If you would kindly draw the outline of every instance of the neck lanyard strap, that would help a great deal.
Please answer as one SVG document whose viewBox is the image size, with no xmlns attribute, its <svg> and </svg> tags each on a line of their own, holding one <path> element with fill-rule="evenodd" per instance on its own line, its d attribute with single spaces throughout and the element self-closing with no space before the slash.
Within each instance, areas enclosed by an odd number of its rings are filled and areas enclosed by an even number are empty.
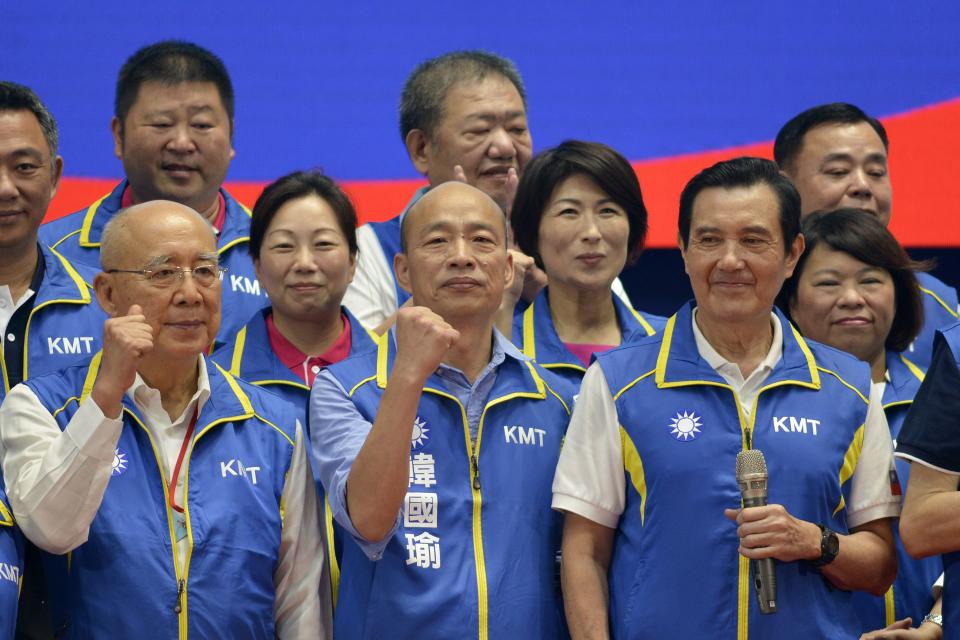
<svg viewBox="0 0 960 640">
<path fill-rule="evenodd" d="M 169 503 L 171 508 L 180 513 L 184 512 L 184 508 L 177 504 L 176 495 L 176 490 L 181 468 L 187 449 L 191 443 L 198 419 L 199 407 L 199 403 L 195 409 L 181 445 L 172 475 L 169 487 Z"/>
</svg>

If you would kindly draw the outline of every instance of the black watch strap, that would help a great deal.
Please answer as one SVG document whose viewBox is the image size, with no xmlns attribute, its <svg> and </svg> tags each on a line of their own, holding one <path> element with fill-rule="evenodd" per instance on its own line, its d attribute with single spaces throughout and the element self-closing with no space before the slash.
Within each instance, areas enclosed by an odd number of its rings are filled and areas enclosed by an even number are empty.
<svg viewBox="0 0 960 640">
<path fill-rule="evenodd" d="M 839 539 L 837 535 L 834 531 L 822 524 L 817 524 L 821 531 L 821 556 L 811 563 L 816 567 L 822 567 L 827 565 L 834 561 L 839 551 Z"/>
</svg>

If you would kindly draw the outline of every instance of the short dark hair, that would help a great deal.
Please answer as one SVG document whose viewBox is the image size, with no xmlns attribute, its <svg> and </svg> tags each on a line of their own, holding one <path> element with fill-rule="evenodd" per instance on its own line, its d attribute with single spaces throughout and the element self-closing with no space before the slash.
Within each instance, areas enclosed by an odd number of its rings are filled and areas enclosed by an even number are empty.
<svg viewBox="0 0 960 640">
<path fill-rule="evenodd" d="M 56 158 L 58 147 L 58 128 L 55 120 L 47 108 L 33 90 L 23 85 L 8 81 L 0 81 L 0 112 L 19 111 L 23 110 L 31 112 L 36 118 L 48 145 L 52 159 Z"/>
<path fill-rule="evenodd" d="M 689 241 L 693 207 L 696 197 L 707 188 L 718 188 L 730 189 L 742 187 L 746 188 L 761 184 L 767 185 L 775 194 L 779 203 L 779 218 L 785 246 L 785 250 L 789 252 L 790 245 L 800 232 L 800 196 L 793 184 L 778 170 L 775 163 L 769 160 L 753 157 L 740 157 L 717 163 L 694 176 L 686 185 L 680 198 L 678 228 L 685 248 Z"/>
<path fill-rule="evenodd" d="M 319 171 L 297 171 L 279 178 L 266 187 L 256 201 L 251 216 L 249 251 L 254 260 L 258 260 L 266 232 L 277 212 L 288 201 L 312 195 L 316 195 L 329 204 L 334 213 L 339 227 L 347 241 L 350 255 L 355 255 L 358 249 L 356 236 L 357 216 L 353 205 L 349 198 L 333 180 Z"/>
<path fill-rule="evenodd" d="M 234 92 L 231 80 L 222 60 L 210 51 L 190 42 L 178 40 L 165 40 L 141 48 L 128 58 L 119 71 L 116 87 L 114 107 L 122 132 L 126 116 L 137 99 L 141 85 L 146 82 L 158 82 L 166 86 L 190 82 L 210 82 L 216 86 L 222 103 L 228 115 L 232 136 L 234 116 Z"/>
<path fill-rule="evenodd" d="M 845 208 L 827 212 L 817 212 L 806 217 L 802 224 L 806 247 L 797 264 L 791 277 L 785 281 L 776 303 L 786 315 L 790 317 L 790 304 L 796 300 L 799 281 L 809 257 L 817 246 L 822 244 L 833 250 L 846 253 L 860 262 L 888 271 L 893 281 L 895 293 L 895 316 L 885 343 L 888 348 L 895 351 L 905 351 L 923 328 L 924 316 L 922 298 L 915 272 L 929 270 L 931 263 L 913 261 L 888 229 L 871 212 L 860 209 Z"/>
<path fill-rule="evenodd" d="M 854 124 L 862 122 L 868 123 L 880 137 L 885 149 L 889 151 L 889 141 L 885 128 L 879 120 L 870 116 L 856 106 L 848 103 L 836 102 L 813 107 L 802 112 L 791 119 L 778 132 L 774 145 L 774 157 L 778 166 L 786 171 L 799 154 L 803 145 L 803 140 L 808 131 L 818 126 L 837 123 Z"/>
<path fill-rule="evenodd" d="M 408 133 L 414 129 L 421 129 L 431 140 L 444 116 L 444 103 L 449 90 L 457 84 L 465 82 L 479 82 L 492 75 L 503 77 L 512 83 L 521 97 L 525 110 L 527 106 L 525 90 L 519 73 L 511 61 L 496 54 L 479 50 L 467 50 L 448 53 L 422 62 L 413 71 L 405 82 L 400 99 L 399 112 L 401 138 L 405 141 Z"/>
<path fill-rule="evenodd" d="M 608 146 L 600 143 L 566 140 L 556 147 L 545 150 L 535 156 L 525 170 L 518 187 L 510 218 L 515 241 L 520 250 L 534 258 L 538 266 L 543 267 L 538 245 L 540 224 L 545 210 L 556 188 L 569 177 L 580 174 L 589 178 L 618 205 L 624 208 L 629 225 L 627 265 L 634 262 L 642 250 L 647 230 L 647 213 L 637 176 L 629 162 L 620 154 Z"/>
</svg>

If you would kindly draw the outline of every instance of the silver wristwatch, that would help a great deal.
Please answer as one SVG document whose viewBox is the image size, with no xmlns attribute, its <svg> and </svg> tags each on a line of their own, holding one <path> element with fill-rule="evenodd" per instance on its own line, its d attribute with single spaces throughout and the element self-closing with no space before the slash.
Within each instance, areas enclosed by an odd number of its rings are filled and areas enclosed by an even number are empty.
<svg viewBox="0 0 960 640">
<path fill-rule="evenodd" d="M 943 616 L 940 614 L 926 614 L 920 623 L 922 624 L 927 622 L 931 622 L 942 628 L 943 628 Z"/>
</svg>

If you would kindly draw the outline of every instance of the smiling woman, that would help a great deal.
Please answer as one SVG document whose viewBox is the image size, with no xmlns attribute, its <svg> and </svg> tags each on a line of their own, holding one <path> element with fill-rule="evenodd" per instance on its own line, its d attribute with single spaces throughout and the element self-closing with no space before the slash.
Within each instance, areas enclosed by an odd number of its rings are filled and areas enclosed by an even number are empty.
<svg viewBox="0 0 960 640">
<path fill-rule="evenodd" d="M 912 261 L 887 228 L 871 213 L 859 208 L 812 214 L 802 221 L 807 250 L 798 262 L 793 276 L 785 284 L 778 301 L 805 336 L 849 353 L 870 364 L 874 392 L 881 397 L 891 436 L 895 442 L 925 373 L 912 362 L 911 344 L 923 324 L 923 307 L 915 273 L 929 265 Z M 918 623 L 932 607 L 931 587 L 942 569 L 940 556 L 915 561 L 905 551 L 897 535 L 898 571 L 896 582 L 886 597 L 876 597 L 863 593 L 855 594 L 854 601 L 864 630 L 882 628 L 894 620 L 910 616 Z M 896 462 L 899 482 L 906 489 L 910 467 L 907 461 L 898 458 Z"/>
<path fill-rule="evenodd" d="M 214 354 L 214 359 L 240 377 L 256 384 L 269 386 L 292 402 L 297 409 L 302 424 L 306 424 L 306 404 L 310 387 L 317 373 L 324 367 L 374 345 L 371 336 L 341 304 L 344 293 L 353 276 L 357 249 L 355 233 L 356 215 L 352 204 L 332 179 L 317 172 L 296 172 L 280 178 L 265 189 L 253 208 L 250 229 L 250 251 L 259 281 L 273 305 L 260 311 L 223 347 Z"/>
<path fill-rule="evenodd" d="M 664 326 L 664 319 L 635 311 L 611 292 L 611 285 L 627 264 L 633 264 L 642 249 L 647 227 L 647 215 L 637 177 L 627 160 L 607 145 L 577 141 L 567 141 L 534 157 L 521 179 L 510 218 L 518 249 L 533 257 L 537 265 L 546 272 L 549 284 L 526 310 L 514 317 L 513 342 L 539 363 L 578 384 L 593 353 L 651 335 Z"/>
</svg>

